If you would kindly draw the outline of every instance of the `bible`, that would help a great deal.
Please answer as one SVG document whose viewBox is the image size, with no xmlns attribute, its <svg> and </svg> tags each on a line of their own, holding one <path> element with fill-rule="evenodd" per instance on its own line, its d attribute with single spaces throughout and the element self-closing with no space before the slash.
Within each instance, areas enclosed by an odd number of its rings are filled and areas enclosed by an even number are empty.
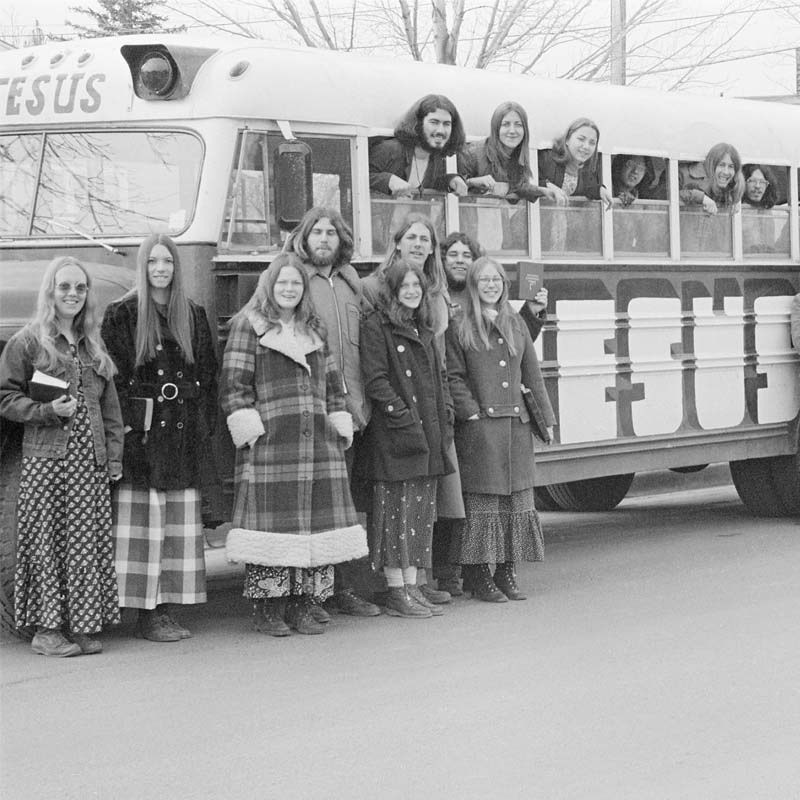
<svg viewBox="0 0 800 800">
<path fill-rule="evenodd" d="M 61 379 L 36 370 L 33 375 L 28 384 L 28 389 L 29 397 L 33 400 L 41 402 L 50 402 L 69 393 L 69 383 Z"/>
</svg>

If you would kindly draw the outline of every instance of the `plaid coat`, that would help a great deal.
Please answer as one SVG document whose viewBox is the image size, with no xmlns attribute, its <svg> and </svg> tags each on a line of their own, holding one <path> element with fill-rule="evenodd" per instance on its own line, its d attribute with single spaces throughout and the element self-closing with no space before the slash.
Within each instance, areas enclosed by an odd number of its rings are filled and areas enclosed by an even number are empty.
<svg viewBox="0 0 800 800">
<path fill-rule="evenodd" d="M 313 567 L 344 562 L 367 554 L 366 533 L 358 522 L 352 502 L 344 456 L 346 442 L 331 420 L 347 416 L 341 374 L 318 336 L 310 347 L 298 347 L 277 329 L 268 330 L 268 320 L 254 311 L 234 317 L 224 356 L 220 384 L 220 401 L 235 441 L 251 441 L 237 450 L 233 526 L 225 542 L 229 561 L 286 567 Z"/>
</svg>

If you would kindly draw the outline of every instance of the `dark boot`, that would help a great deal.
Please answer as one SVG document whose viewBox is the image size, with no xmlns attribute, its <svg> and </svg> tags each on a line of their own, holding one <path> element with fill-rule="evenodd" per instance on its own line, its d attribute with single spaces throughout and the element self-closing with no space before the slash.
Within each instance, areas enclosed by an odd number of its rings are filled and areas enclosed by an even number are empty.
<svg viewBox="0 0 800 800">
<path fill-rule="evenodd" d="M 85 634 L 69 632 L 64 635 L 69 641 L 79 646 L 82 654 L 97 654 L 101 653 L 103 649 L 102 644 L 99 640 Z"/>
<path fill-rule="evenodd" d="M 385 608 L 388 615 L 409 618 L 430 618 L 433 614 L 427 607 L 420 605 L 413 600 L 407 591 L 407 587 L 390 587 L 386 596 Z"/>
<path fill-rule="evenodd" d="M 137 623 L 135 632 L 138 637 L 157 642 L 173 642 L 180 641 L 182 637 L 176 629 L 169 625 L 161 613 L 157 610 L 140 610 L 138 613 Z"/>
<path fill-rule="evenodd" d="M 255 628 L 258 632 L 277 637 L 289 636 L 291 632 L 283 618 L 282 609 L 282 600 L 279 598 L 269 598 L 264 600 L 256 600 L 253 604 L 253 615 Z"/>
<path fill-rule="evenodd" d="M 406 591 L 413 602 L 420 606 L 429 610 L 432 616 L 439 616 L 444 614 L 443 610 L 422 591 L 423 586 L 410 585 L 406 585 Z"/>
<path fill-rule="evenodd" d="M 310 612 L 312 616 L 318 623 L 327 624 L 331 622 L 331 615 L 327 612 L 323 606 L 313 600 L 312 600 L 309 607 Z"/>
<path fill-rule="evenodd" d="M 191 638 L 192 636 L 191 632 L 176 621 L 172 607 L 168 604 L 161 604 L 157 606 L 156 610 L 161 616 L 166 627 L 175 631 L 179 634 L 181 639 Z"/>
<path fill-rule="evenodd" d="M 465 589 L 468 584 L 472 597 L 487 602 L 500 603 L 507 602 L 507 598 L 503 592 L 495 585 L 488 564 L 479 564 L 477 565 L 469 565 L 468 574 L 468 579 L 465 579 Z"/>
<path fill-rule="evenodd" d="M 438 572 L 437 582 L 439 590 L 449 593 L 453 597 L 458 597 L 463 595 L 461 584 L 461 566 L 453 563 L 440 568 Z"/>
<path fill-rule="evenodd" d="M 511 600 L 526 600 L 527 596 L 519 590 L 516 581 L 516 577 L 514 567 L 514 562 L 505 562 L 497 565 L 494 576 L 494 580 L 497 587 Z"/>
<path fill-rule="evenodd" d="M 288 625 L 299 633 L 307 635 L 315 635 L 325 633 L 325 626 L 317 621 L 312 614 L 310 608 L 310 600 L 304 596 L 300 597 L 291 597 L 287 605 L 286 616 L 286 621 Z"/>
</svg>

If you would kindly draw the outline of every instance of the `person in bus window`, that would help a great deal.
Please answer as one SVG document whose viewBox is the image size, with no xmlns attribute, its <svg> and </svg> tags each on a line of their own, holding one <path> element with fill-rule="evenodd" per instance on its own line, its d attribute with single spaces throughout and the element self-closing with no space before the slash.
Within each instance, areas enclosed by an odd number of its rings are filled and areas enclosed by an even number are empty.
<svg viewBox="0 0 800 800">
<path fill-rule="evenodd" d="M 333 594 L 334 565 L 367 555 L 366 533 L 357 518 L 350 491 L 344 452 L 352 443 L 353 421 L 346 407 L 341 373 L 325 344 L 323 323 L 316 313 L 311 297 L 308 273 L 295 253 L 280 253 L 260 277 L 253 296 L 231 322 L 220 381 L 220 401 L 237 452 L 233 525 L 226 539 L 227 560 L 246 564 L 244 596 L 252 600 L 256 630 L 272 636 L 287 636 L 292 628 L 306 635 L 322 634 L 327 628 L 312 614 L 312 606 L 319 606 Z"/>
<path fill-rule="evenodd" d="M 447 455 L 452 441 L 452 408 L 442 361 L 436 350 L 426 290 L 427 281 L 420 266 L 399 260 L 386 270 L 376 308 L 364 316 L 362 360 L 365 388 L 373 403 L 373 414 L 366 433 L 365 452 L 368 472 L 373 482 L 373 504 L 370 525 L 370 550 L 375 567 L 383 570 L 389 588 L 385 603 L 389 615 L 413 618 L 426 618 L 442 614 L 439 604 L 431 600 L 417 583 L 417 572 L 431 567 L 432 529 L 437 516 L 437 480 L 452 469 Z"/>
<path fill-rule="evenodd" d="M 742 173 L 745 184 L 744 193 L 742 197 L 742 202 L 750 206 L 768 209 L 777 204 L 777 181 L 771 169 L 765 165 L 755 164 L 745 164 L 742 169 Z"/>
<path fill-rule="evenodd" d="M 386 272 L 398 261 L 421 268 L 426 279 L 426 298 L 433 334 L 433 342 L 443 367 L 445 363 L 445 343 L 444 338 L 450 318 L 450 301 L 448 283 L 442 263 L 440 249 L 436 232 L 429 218 L 423 214 L 412 213 L 405 217 L 393 235 L 385 258 L 372 274 L 366 277 L 362 282 L 365 311 L 372 310 L 379 302 L 383 292 Z M 460 520 L 464 518 L 464 508 L 457 468 L 453 473 L 447 474 L 438 482 L 437 513 L 440 518 Z M 436 590 L 428 584 L 426 570 L 419 570 L 417 576 L 421 591 L 430 602 L 445 603 L 451 599 L 449 592 Z M 452 463 L 456 461 L 454 446 L 451 442 L 449 457 Z M 359 484 L 364 484 L 364 477 L 359 464 Z"/>
<path fill-rule="evenodd" d="M 360 327 L 362 294 L 360 278 L 350 262 L 354 246 L 352 232 L 340 213 L 335 209 L 318 206 L 309 210 L 288 238 L 284 247 L 284 252 L 292 252 L 299 257 L 308 276 L 310 297 L 326 332 L 326 343 L 342 375 L 346 407 L 353 420 L 354 438 L 358 439 L 367 424 L 369 411 L 363 388 L 360 358 Z M 380 615 L 380 608 L 355 594 L 354 585 L 368 586 L 371 576 L 368 560 L 335 565 L 335 590 L 333 602 L 340 613 L 364 617 Z M 313 604 L 310 611 L 318 621 L 327 622 L 331 619 L 325 609 Z M 355 443 L 345 452 L 348 474 L 352 475 L 353 457 L 357 447 Z"/>
<path fill-rule="evenodd" d="M 722 208 L 737 212 L 744 192 L 744 182 L 741 159 L 734 145 L 722 142 L 714 145 L 708 152 L 703 162 L 688 162 L 679 164 L 679 195 L 681 203 L 685 205 L 701 205 L 706 214 L 715 215 Z"/>
<path fill-rule="evenodd" d="M 31 646 L 34 653 L 57 657 L 101 653 L 103 644 L 92 636 L 120 620 L 112 535 L 112 516 L 109 480 L 116 483 L 122 476 L 123 425 L 113 377 L 115 368 L 101 340 L 91 279 L 79 261 L 69 256 L 53 259 L 43 275 L 34 319 L 8 341 L 0 357 L 0 416 L 24 425 L 22 461 L 17 498 L 18 530 L 14 590 L 15 626 L 35 630 Z M 38 372 L 67 386 L 53 399 L 39 393 L 48 389 Z"/>
<path fill-rule="evenodd" d="M 124 477 L 114 496 L 114 529 L 120 605 L 138 610 L 136 634 L 153 642 L 172 642 L 191 637 L 191 632 L 176 620 L 173 606 L 204 603 L 206 599 L 202 496 L 210 497 L 220 490 L 212 450 L 212 436 L 216 421 L 217 359 L 205 310 L 188 298 L 184 290 L 184 274 L 175 241 L 164 234 L 154 234 L 143 241 L 137 252 L 136 287 L 107 308 L 102 328 L 103 337 L 118 370 L 116 380 L 125 424 Z"/>
<path fill-rule="evenodd" d="M 451 191 L 460 195 L 467 195 L 467 185 L 459 174 L 447 174 L 445 158 L 458 152 L 464 146 L 465 134 L 460 115 L 452 101 L 442 95 L 429 94 L 417 101 L 407 112 L 395 128 L 394 137 L 388 138 L 377 137 L 370 142 L 369 157 L 370 187 L 372 191 L 396 197 L 411 197 L 428 189 L 443 192 Z"/>
<path fill-rule="evenodd" d="M 539 186 L 533 180 L 530 165 L 529 139 L 530 135 L 527 113 L 520 104 L 507 100 L 494 110 L 490 123 L 490 136 L 483 140 L 469 143 L 460 151 L 458 159 L 459 172 L 465 179 L 468 187 L 472 192 L 504 197 L 511 194 L 534 203 L 543 195 L 554 201 L 556 197 L 554 190 Z"/>
<path fill-rule="evenodd" d="M 459 547 L 465 586 L 476 598 L 492 603 L 526 599 L 516 584 L 515 564 L 521 560 L 535 561 L 543 559 L 543 538 L 539 518 L 534 506 L 534 454 L 533 437 L 521 391 L 521 384 L 530 389 L 549 427 L 555 422 L 529 332 L 508 301 L 508 282 L 500 263 L 485 256 L 472 264 L 467 271 L 467 299 L 463 315 L 451 321 L 447 334 L 447 372 L 456 418 L 455 438 L 466 510 L 466 523 Z M 493 576 L 489 564 L 497 565 Z"/>
<path fill-rule="evenodd" d="M 614 198 L 618 200 L 624 208 L 630 205 L 639 198 L 639 187 L 647 175 L 647 166 L 645 158 L 639 155 L 626 155 L 622 154 L 614 157 L 612 161 L 612 187 Z"/>
<path fill-rule="evenodd" d="M 594 200 L 602 200 L 606 208 L 610 208 L 612 200 L 611 194 L 600 181 L 600 162 L 598 148 L 600 133 L 597 124 L 586 118 L 579 118 L 572 122 L 563 135 L 555 140 L 551 149 L 539 151 L 538 157 L 539 177 L 539 185 L 553 191 L 557 205 L 568 205 L 570 195 L 575 195 Z"/>
</svg>

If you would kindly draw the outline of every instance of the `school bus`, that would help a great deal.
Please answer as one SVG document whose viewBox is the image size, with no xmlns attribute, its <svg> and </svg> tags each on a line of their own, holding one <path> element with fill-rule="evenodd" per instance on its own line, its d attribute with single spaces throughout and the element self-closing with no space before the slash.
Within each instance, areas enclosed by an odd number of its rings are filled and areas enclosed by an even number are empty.
<svg viewBox="0 0 800 800">
<path fill-rule="evenodd" d="M 260 274 L 309 205 L 322 203 L 339 208 L 355 233 L 355 265 L 364 274 L 382 259 L 395 221 L 411 210 L 429 214 L 442 234 L 462 229 L 475 237 L 516 276 L 519 262 L 543 263 L 549 298 L 546 324 L 536 344 L 558 422 L 554 444 L 537 452 L 537 496 L 547 508 L 610 509 L 623 498 L 635 472 L 729 461 L 736 488 L 747 507 L 759 515 L 800 513 L 797 449 L 798 361 L 789 339 L 789 305 L 799 286 L 800 114 L 795 107 L 756 101 L 717 99 L 366 57 L 329 51 L 281 49 L 250 40 L 173 35 L 150 35 L 56 43 L 0 53 L 0 285 L 35 294 L 43 267 L 55 254 L 71 253 L 101 275 L 132 274 L 137 244 L 153 231 L 173 236 L 189 275 L 188 292 L 206 307 L 222 344 L 228 319 L 249 297 Z M 390 135 L 397 120 L 420 95 L 443 93 L 456 103 L 470 140 L 487 136 L 491 113 L 502 100 L 517 100 L 529 113 L 534 177 L 537 154 L 581 115 L 599 123 L 602 174 L 608 184 L 615 155 L 643 155 L 662 166 L 665 196 L 605 210 L 599 201 L 572 199 L 569 205 L 513 203 L 501 198 L 428 194 L 405 200 L 370 194 L 368 164 L 369 138 Z M 697 161 L 719 140 L 734 143 L 745 162 L 770 165 L 781 202 L 770 209 L 747 208 L 713 217 L 679 203 L 680 166 Z M 223 451 L 231 465 L 230 445 L 221 431 Z"/>
</svg>

